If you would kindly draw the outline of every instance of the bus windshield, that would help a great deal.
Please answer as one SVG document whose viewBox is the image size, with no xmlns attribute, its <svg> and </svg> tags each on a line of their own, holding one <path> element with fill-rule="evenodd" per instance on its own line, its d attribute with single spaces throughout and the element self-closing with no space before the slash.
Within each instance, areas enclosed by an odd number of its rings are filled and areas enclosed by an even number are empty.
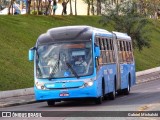
<svg viewBox="0 0 160 120">
<path fill-rule="evenodd" d="M 61 43 L 58 43 L 46 45 L 42 45 L 37 47 L 36 66 L 36 74 L 37 78 L 46 78 L 50 79 L 55 78 L 63 78 L 74 77 L 78 78 L 82 76 L 84 76 L 91 75 L 93 72 L 93 66 L 92 49 L 92 45 L 91 41 L 83 42 L 85 41 L 81 42 L 72 43 L 74 42 Z"/>
</svg>

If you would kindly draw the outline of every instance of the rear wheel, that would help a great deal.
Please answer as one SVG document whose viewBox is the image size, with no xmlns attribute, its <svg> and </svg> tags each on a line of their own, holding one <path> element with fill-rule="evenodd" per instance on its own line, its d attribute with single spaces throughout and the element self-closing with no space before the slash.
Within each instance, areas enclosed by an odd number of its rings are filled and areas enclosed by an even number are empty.
<svg viewBox="0 0 160 120">
<path fill-rule="evenodd" d="M 128 76 L 128 83 L 127 88 L 123 89 L 123 93 L 126 95 L 128 95 L 130 92 L 130 73 Z"/>
<path fill-rule="evenodd" d="M 105 84 L 104 79 L 103 77 L 102 86 L 102 93 L 103 95 L 102 98 L 103 96 L 102 100 L 107 100 L 108 99 L 106 94 L 105 93 Z"/>
<path fill-rule="evenodd" d="M 130 85 L 128 80 L 128 83 L 127 88 L 124 89 L 123 92 L 126 96 L 127 95 L 130 93 Z"/>
<path fill-rule="evenodd" d="M 109 93 L 109 98 L 110 100 L 114 100 L 116 96 L 116 91 L 114 90 L 113 92 Z"/>
<path fill-rule="evenodd" d="M 50 100 L 48 101 L 47 102 L 48 106 L 54 106 L 55 105 L 55 101 L 51 100 Z"/>
<path fill-rule="evenodd" d="M 110 100 L 114 100 L 116 96 L 116 86 L 114 82 L 114 88 L 113 92 L 109 93 L 109 98 Z"/>
</svg>

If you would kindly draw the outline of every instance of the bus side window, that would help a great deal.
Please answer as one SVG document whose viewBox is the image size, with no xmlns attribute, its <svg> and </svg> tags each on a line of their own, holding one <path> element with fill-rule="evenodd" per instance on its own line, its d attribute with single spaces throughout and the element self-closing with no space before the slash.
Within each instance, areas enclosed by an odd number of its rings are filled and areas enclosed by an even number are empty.
<svg viewBox="0 0 160 120">
<path fill-rule="evenodd" d="M 121 64 L 123 62 L 122 51 L 123 50 L 122 45 L 122 41 L 118 41 L 119 45 L 119 60 Z"/>
<path fill-rule="evenodd" d="M 100 47 L 99 43 L 100 45 L 99 40 L 99 39 L 100 38 L 96 37 L 96 45 Z"/>
<path fill-rule="evenodd" d="M 107 39 L 108 43 L 108 49 L 110 61 L 111 64 L 112 61 L 111 51 L 110 44 L 110 39 Z"/>
<path fill-rule="evenodd" d="M 129 50 L 130 62 L 133 62 L 133 52 L 132 54 L 133 50 L 132 52 L 132 46 L 130 41 L 129 43 Z"/>
<path fill-rule="evenodd" d="M 102 64 L 102 53 L 99 58 L 97 58 L 96 62 L 97 60 L 96 64 L 98 70 Z M 100 51 L 102 49 L 101 46 L 100 42 L 100 38 L 98 37 L 96 37 L 96 44 L 100 47 Z"/>
<path fill-rule="evenodd" d="M 112 39 L 109 39 L 110 52 L 110 56 L 111 62 L 112 64 L 114 62 L 113 57 L 113 44 L 111 43 L 113 43 Z"/>
<path fill-rule="evenodd" d="M 123 62 L 126 62 L 126 48 L 125 41 L 122 42 L 123 48 Z"/>
<path fill-rule="evenodd" d="M 105 43 L 105 39 L 103 37 L 101 40 L 103 48 L 101 51 L 102 51 L 102 60 L 103 64 L 107 64 L 106 60 L 107 62 L 106 57 L 105 50 L 106 52 L 105 48 L 106 50 Z"/>
<path fill-rule="evenodd" d="M 106 51 L 107 59 L 107 63 L 110 63 L 110 52 L 109 54 L 110 47 L 109 49 L 110 45 L 109 47 L 109 42 L 107 38 L 106 39 L 107 48 Z"/>
<path fill-rule="evenodd" d="M 130 42 L 126 41 L 126 60 L 129 64 L 130 61 L 129 52 L 129 43 Z"/>
<path fill-rule="evenodd" d="M 107 45 L 107 38 L 104 38 L 103 43 L 104 41 L 104 45 L 105 51 L 104 50 L 105 59 L 107 60 L 105 60 L 107 65 L 108 61 L 109 61 L 109 57 Z"/>
<path fill-rule="evenodd" d="M 101 67 L 103 64 L 103 48 L 104 50 L 102 38 L 99 39 L 100 46 L 101 56 L 100 54 L 99 63 Z"/>
<path fill-rule="evenodd" d="M 101 38 L 98 38 L 98 41 L 99 45 L 101 51 L 102 49 L 101 42 Z"/>
<path fill-rule="evenodd" d="M 111 47 L 113 59 L 113 63 L 115 63 L 116 60 L 115 59 L 114 48 L 113 39 L 111 39 L 111 45 L 112 49 Z"/>
</svg>

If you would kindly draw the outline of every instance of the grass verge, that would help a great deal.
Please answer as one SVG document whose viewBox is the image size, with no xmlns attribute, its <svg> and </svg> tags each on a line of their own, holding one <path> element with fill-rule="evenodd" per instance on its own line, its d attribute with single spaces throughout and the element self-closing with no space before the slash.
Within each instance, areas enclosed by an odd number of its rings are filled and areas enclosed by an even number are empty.
<svg viewBox="0 0 160 120">
<path fill-rule="evenodd" d="M 101 26 L 103 25 L 98 24 L 98 20 L 101 18 L 97 16 L 89 16 L 91 17 L 85 16 L 54 16 L 56 17 L 50 16 L 31 16 L 26 15 L 22 16 L 0 16 L 0 49 L 1 47 L 0 54 L 1 57 L 0 62 L 0 91 L 7 90 L 17 89 L 31 87 L 33 86 L 33 63 L 28 62 L 28 52 L 29 48 L 33 47 L 39 35 L 45 32 L 49 29 L 54 27 L 70 25 L 88 25 L 96 27 L 103 28 L 110 30 L 112 29 L 111 26 L 105 27 Z M 142 51 L 135 50 L 135 55 L 136 65 L 137 71 L 143 70 L 155 67 L 160 65 L 160 31 L 159 33 L 160 27 L 160 21 L 155 21 L 157 22 L 156 26 L 150 25 L 146 26 L 150 28 L 156 27 L 157 30 L 147 34 L 151 34 L 152 38 L 151 39 L 151 47 L 150 49 L 146 48 Z"/>
</svg>

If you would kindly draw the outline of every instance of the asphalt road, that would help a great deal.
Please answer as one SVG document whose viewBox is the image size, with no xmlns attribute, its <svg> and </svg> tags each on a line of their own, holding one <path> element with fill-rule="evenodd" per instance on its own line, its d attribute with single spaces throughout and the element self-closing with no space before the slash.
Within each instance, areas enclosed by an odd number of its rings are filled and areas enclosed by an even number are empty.
<svg viewBox="0 0 160 120">
<path fill-rule="evenodd" d="M 95 105 L 93 102 L 84 100 L 78 101 L 61 102 L 57 103 L 56 104 L 54 107 L 48 107 L 46 102 L 35 103 L 33 104 L 29 104 L 17 106 L 8 107 L 4 108 L 0 108 L 0 111 L 61 111 L 57 113 L 57 115 L 62 117 L 54 118 L 55 119 L 60 120 L 58 119 L 64 120 L 68 119 L 73 120 L 76 118 L 72 117 L 66 117 L 67 115 L 65 114 L 71 114 L 72 112 L 67 113 L 67 111 L 84 111 L 87 113 L 86 111 L 156 111 L 160 111 L 160 79 L 158 79 L 156 80 L 139 84 L 136 85 L 131 88 L 131 93 L 128 95 L 121 95 L 117 96 L 115 100 L 106 100 L 100 105 Z M 135 117 L 128 117 L 122 118 L 124 117 L 116 118 L 110 117 L 112 118 L 107 117 L 108 119 L 119 120 L 135 120 Z M 136 117 L 136 119 L 145 120 L 160 120 L 160 117 L 155 117 L 157 118 L 151 117 Z M 96 118 L 96 112 L 95 113 L 93 112 L 94 116 L 93 114 L 94 117 L 85 117 L 85 119 L 90 120 L 99 120 L 104 119 L 98 116 Z M 75 119 L 83 120 L 84 118 L 80 115 Z M 51 119 L 53 119 L 48 117 L 47 116 L 46 120 Z M 38 119 L 40 120 L 40 118 L 36 118 Z M 5 119 L 7 118 L 2 118 Z"/>
</svg>

